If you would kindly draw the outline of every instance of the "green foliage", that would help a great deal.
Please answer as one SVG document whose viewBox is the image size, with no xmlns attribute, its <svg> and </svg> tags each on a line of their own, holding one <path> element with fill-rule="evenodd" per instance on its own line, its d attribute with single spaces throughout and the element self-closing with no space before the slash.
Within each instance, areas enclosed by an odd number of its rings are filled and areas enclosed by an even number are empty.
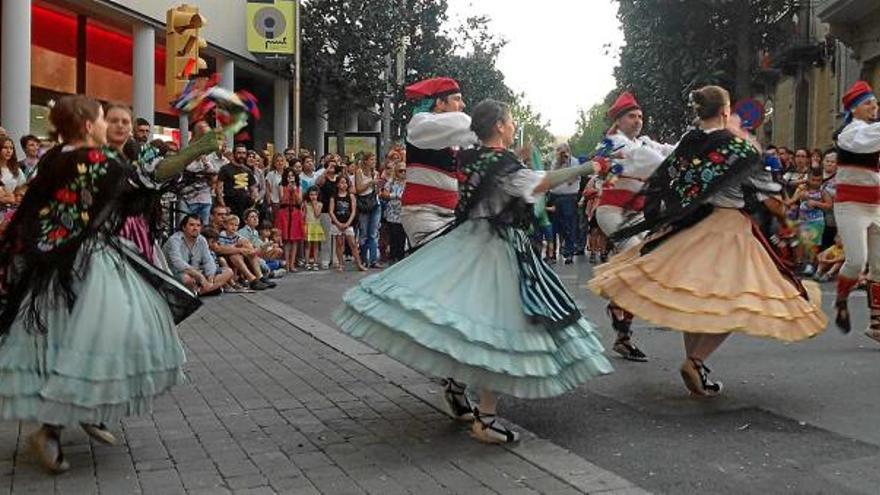
<svg viewBox="0 0 880 495">
<path fill-rule="evenodd" d="M 574 156 L 582 156 L 591 154 L 602 140 L 610 124 L 607 120 L 607 113 L 610 106 L 603 102 L 592 106 L 589 110 L 579 108 L 575 134 L 570 138 L 569 143 Z"/>
<path fill-rule="evenodd" d="M 548 129 L 550 123 L 544 121 L 540 113 L 534 110 L 525 100 L 525 94 L 517 94 L 511 106 L 511 112 L 522 134 L 522 144 L 528 144 L 537 148 L 542 155 L 551 154 L 554 144 L 554 137 Z"/>
<path fill-rule="evenodd" d="M 496 67 L 497 57 L 506 43 L 489 30 L 487 16 L 472 16 L 451 32 L 444 30 L 448 17 L 446 0 L 307 0 L 301 10 L 303 23 L 301 60 L 304 102 L 323 97 L 327 102 L 332 127 L 340 129 L 348 114 L 372 109 L 381 102 L 386 90 L 383 76 L 386 69 L 386 55 L 399 53 L 401 39 L 406 39 L 404 84 L 394 86 L 392 136 L 398 139 L 411 116 L 411 105 L 404 103 L 404 87 L 425 78 L 441 76 L 451 77 L 459 81 L 466 100 L 471 106 L 486 98 L 492 98 L 514 104 L 520 101 L 505 83 L 504 76 Z M 532 132 L 541 143 L 549 134 L 539 115 L 528 108 L 524 115 Z"/>
<path fill-rule="evenodd" d="M 759 67 L 755 59 L 761 49 L 774 50 L 792 34 L 791 17 L 797 0 L 619 0 L 618 16 L 624 32 L 625 44 L 620 53 L 620 65 L 614 71 L 620 89 L 632 89 L 646 114 L 645 131 L 662 139 L 675 139 L 685 128 L 690 117 L 686 102 L 689 91 L 707 84 L 717 84 L 735 92 L 734 99 L 751 96 Z"/>
</svg>

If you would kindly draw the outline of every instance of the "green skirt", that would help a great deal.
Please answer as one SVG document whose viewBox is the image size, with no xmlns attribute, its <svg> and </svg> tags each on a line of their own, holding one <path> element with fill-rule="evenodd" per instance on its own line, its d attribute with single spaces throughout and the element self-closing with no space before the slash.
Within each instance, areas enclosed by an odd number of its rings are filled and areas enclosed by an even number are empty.
<svg viewBox="0 0 880 495">
<path fill-rule="evenodd" d="M 613 371 L 591 324 L 584 317 L 565 327 L 554 330 L 527 317 L 523 309 L 516 254 L 512 246 L 498 235 L 486 220 L 465 222 L 451 232 L 431 242 L 409 257 L 380 273 L 366 278 L 344 295 L 344 304 L 333 317 L 344 331 L 413 368 L 437 376 L 449 376 L 466 383 L 523 398 L 552 397 L 569 391 L 593 377 Z"/>
<path fill-rule="evenodd" d="M 185 361 L 184 350 L 177 335 L 171 312 L 159 293 L 125 262 L 120 254 L 102 242 L 98 241 L 81 249 L 80 260 L 89 252 L 88 272 L 75 289 L 77 298 L 71 311 L 62 302 L 42 312 L 48 333 L 40 335 L 25 330 L 21 316 L 12 326 L 9 333 L 0 345 L 0 419 L 30 421 L 60 425 L 73 425 L 80 422 L 112 424 L 125 416 L 150 413 L 153 397 L 184 381 L 182 367 Z"/>
</svg>

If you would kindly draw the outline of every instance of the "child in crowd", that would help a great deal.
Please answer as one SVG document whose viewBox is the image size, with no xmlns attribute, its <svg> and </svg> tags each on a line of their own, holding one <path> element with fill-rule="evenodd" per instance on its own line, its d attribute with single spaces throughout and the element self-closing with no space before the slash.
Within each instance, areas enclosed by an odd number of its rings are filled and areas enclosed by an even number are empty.
<svg viewBox="0 0 880 495">
<path fill-rule="evenodd" d="M 798 251 L 798 262 L 802 268 L 803 274 L 807 276 L 813 276 L 815 269 L 816 257 L 823 235 L 825 224 L 825 218 L 824 211 L 831 207 L 831 198 L 822 189 L 823 178 L 821 169 L 815 169 L 810 175 L 806 185 L 799 187 L 792 197 L 787 201 L 787 205 L 797 207 L 797 218 L 800 243 Z"/>
<path fill-rule="evenodd" d="M 356 202 L 354 193 L 349 190 L 349 178 L 343 173 L 337 177 L 336 183 L 337 193 L 330 199 L 329 212 L 331 220 L 331 232 L 336 246 L 337 260 L 335 267 L 341 273 L 344 269 L 344 248 L 347 243 L 358 270 L 363 271 L 367 270 L 366 266 L 362 264 L 352 225 L 357 216 Z"/>
<path fill-rule="evenodd" d="M 845 260 L 845 255 L 842 242 L 839 235 L 834 238 L 835 243 L 830 247 L 818 254 L 817 259 L 818 266 L 815 275 L 815 279 L 820 282 L 826 282 L 835 279 Z"/>
<path fill-rule="evenodd" d="M 590 254 L 589 261 L 593 264 L 597 262 L 597 255 L 602 262 L 607 261 L 608 252 L 607 249 L 607 238 L 602 230 L 598 226 L 595 213 L 598 206 L 604 182 L 603 178 L 597 174 L 590 177 L 583 191 L 583 199 L 584 211 L 589 227 L 587 242 L 587 248 Z"/>
<path fill-rule="evenodd" d="M 304 206 L 305 213 L 306 233 L 306 240 L 308 247 L 308 251 L 306 263 L 306 270 L 318 270 L 317 255 L 320 244 L 325 240 L 325 233 L 321 225 L 320 220 L 323 205 L 320 200 L 319 191 L 318 186 L 313 186 L 308 189 L 307 196 L 307 200 Z"/>
<path fill-rule="evenodd" d="M 225 258 L 216 254 L 216 246 L 220 244 L 220 233 L 210 226 L 204 226 L 200 234 L 207 240 L 211 254 L 215 261 L 218 267 L 228 268 L 229 264 Z M 253 293 L 254 291 L 242 285 L 233 277 L 222 290 L 226 293 Z"/>
</svg>

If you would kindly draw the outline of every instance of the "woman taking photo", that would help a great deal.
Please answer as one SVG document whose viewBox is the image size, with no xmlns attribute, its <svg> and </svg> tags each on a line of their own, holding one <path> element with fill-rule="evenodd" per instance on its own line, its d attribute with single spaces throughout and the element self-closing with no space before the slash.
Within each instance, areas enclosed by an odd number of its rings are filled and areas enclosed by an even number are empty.
<svg viewBox="0 0 880 495">
<path fill-rule="evenodd" d="M 513 144 L 516 127 L 507 104 L 488 99 L 474 107 L 471 127 L 481 141 L 481 148 L 460 153 L 462 179 L 456 228 L 424 245 L 418 252 L 382 272 L 364 279 L 344 296 L 344 304 L 334 317 L 343 330 L 411 367 L 446 379 L 444 395 L 453 417 L 472 422 L 472 435 L 482 443 L 508 443 L 517 441 L 519 435 L 496 420 L 497 392 L 524 398 L 552 397 L 566 392 L 595 376 L 612 371 L 591 324 L 585 320 L 557 276 L 533 251 L 527 232 L 532 223 L 535 198 L 553 187 L 594 171 L 592 164 L 561 169 L 544 174 L 528 169 L 508 148 Z M 474 408 L 466 396 L 464 382 L 480 389 L 480 404 Z"/>
<path fill-rule="evenodd" d="M 743 210 L 745 206 L 743 188 L 758 190 L 759 198 L 768 198 L 780 189 L 763 166 L 756 143 L 741 129 L 739 119 L 731 115 L 729 93 L 718 86 L 707 86 L 691 93 L 692 105 L 699 119 L 698 127 L 684 135 L 677 147 L 649 180 L 641 194 L 646 199 L 645 220 L 614 234 L 611 239 L 618 241 L 645 231 L 655 232 L 646 241 L 625 251 L 597 269 L 589 288 L 603 297 L 613 300 L 626 310 L 655 324 L 684 332 L 685 360 L 679 370 L 688 390 L 695 396 L 715 396 L 722 391 L 721 383 L 708 380 L 709 369 L 703 364 L 733 331 L 790 342 L 811 338 L 824 330 L 826 319 L 820 308 L 819 290 L 807 290 L 776 256 Z"/>
<path fill-rule="evenodd" d="M 150 202 L 137 199 L 179 175 L 190 161 L 217 149 L 217 135 L 210 133 L 171 159 L 158 160 L 136 168 L 108 148 L 101 148 L 107 144 L 107 123 L 99 102 L 80 95 L 58 98 L 49 115 L 60 143 L 43 157 L 39 166 L 53 173 L 39 173 L 0 242 L 0 376 L 4 377 L 0 395 L 0 419 L 37 422 L 43 425 L 29 439 L 40 463 L 52 473 L 69 469 L 61 449 L 60 434 L 63 428 L 80 424 L 90 436 L 103 443 L 116 442 L 106 427 L 126 416 L 150 412 L 154 397 L 183 381 L 184 352 L 174 326 L 199 306 L 182 284 L 163 285 L 155 271 L 150 271 L 131 243 L 118 235 L 128 219 L 145 213 L 137 209 Z"/>
</svg>

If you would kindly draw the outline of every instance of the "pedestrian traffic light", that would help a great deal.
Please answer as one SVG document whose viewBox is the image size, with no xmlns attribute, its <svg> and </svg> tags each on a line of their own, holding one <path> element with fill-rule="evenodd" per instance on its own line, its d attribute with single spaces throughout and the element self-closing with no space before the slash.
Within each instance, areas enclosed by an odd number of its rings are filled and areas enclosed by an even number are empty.
<svg viewBox="0 0 880 495">
<path fill-rule="evenodd" d="M 199 36 L 201 27 L 205 25 L 205 19 L 199 14 L 198 7 L 184 4 L 167 11 L 166 36 L 166 94 L 170 102 L 175 100 L 184 89 L 189 78 L 207 67 L 206 63 L 199 55 L 199 50 L 207 46 L 206 41 Z"/>
</svg>

